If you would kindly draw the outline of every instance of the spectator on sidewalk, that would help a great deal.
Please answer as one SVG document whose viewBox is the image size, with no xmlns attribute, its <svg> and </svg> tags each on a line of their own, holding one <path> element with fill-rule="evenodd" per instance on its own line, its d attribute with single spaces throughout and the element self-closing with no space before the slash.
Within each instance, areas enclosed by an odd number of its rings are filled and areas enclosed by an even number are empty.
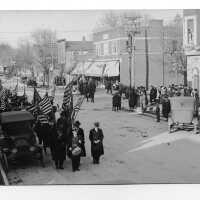
<svg viewBox="0 0 200 200">
<path fill-rule="evenodd" d="M 160 109 L 159 102 L 157 102 L 156 105 L 156 118 L 157 122 L 160 122 Z"/>
<path fill-rule="evenodd" d="M 73 172 L 78 171 L 80 171 L 79 166 L 80 168 L 80 160 L 82 151 L 81 146 L 82 142 L 83 144 L 82 138 L 78 134 L 77 129 L 73 129 L 72 132 L 71 136 L 69 140 L 68 151 L 68 156 L 71 158 L 72 162 L 72 170 Z"/>
<path fill-rule="evenodd" d="M 104 137 L 102 129 L 99 128 L 99 122 L 95 122 L 94 124 L 94 128 L 90 130 L 89 137 L 89 138 L 91 142 L 91 154 L 93 158 L 93 164 L 99 164 L 99 162 L 100 156 L 104 154 L 104 152 L 103 141 Z"/>
<path fill-rule="evenodd" d="M 170 112 L 171 109 L 170 102 L 167 96 L 164 96 L 162 102 L 162 113 L 164 118 L 165 116 L 166 120 L 168 120 L 168 116 Z"/>
<path fill-rule="evenodd" d="M 91 99 L 91 102 L 95 103 L 94 102 L 94 95 L 96 91 L 96 84 L 94 80 L 90 79 L 89 84 L 89 95 Z"/>
<path fill-rule="evenodd" d="M 81 157 L 85 157 L 86 156 L 85 141 L 84 130 L 81 128 L 80 127 L 81 123 L 79 121 L 75 121 L 74 126 L 74 128 L 77 132 L 78 137 L 82 138 L 81 139 L 81 144 L 80 144 L 82 152 L 81 153 Z"/>
<path fill-rule="evenodd" d="M 57 130 L 52 140 L 51 147 L 52 157 L 55 162 L 56 169 L 64 169 L 63 165 L 64 163 L 65 158 L 66 160 L 66 146 L 67 142 L 66 137 L 63 133 L 62 129 L 57 129 Z"/>
</svg>

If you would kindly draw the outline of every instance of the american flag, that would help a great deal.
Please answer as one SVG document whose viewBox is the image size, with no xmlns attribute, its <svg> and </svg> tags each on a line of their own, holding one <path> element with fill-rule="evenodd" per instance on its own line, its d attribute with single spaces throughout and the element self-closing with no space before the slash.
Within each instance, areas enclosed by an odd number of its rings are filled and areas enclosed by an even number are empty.
<svg viewBox="0 0 200 200">
<path fill-rule="evenodd" d="M 75 119 L 77 115 L 84 100 L 84 96 L 80 96 L 82 97 L 78 97 L 80 98 L 78 99 L 76 104 L 73 109 L 71 116 L 71 119 L 74 120 L 75 120 Z"/>
<path fill-rule="evenodd" d="M 33 114 L 37 111 L 37 106 L 33 104 L 34 105 L 32 105 L 26 108 L 28 109 L 25 109 Z"/>
<path fill-rule="evenodd" d="M 45 114 L 40 114 L 37 116 L 37 120 L 42 124 L 44 124 L 48 123 L 48 119 L 47 116 L 43 115 Z"/>
<path fill-rule="evenodd" d="M 2 89 L 0 92 L 0 100 L 1 104 L 0 105 L 0 109 L 1 111 L 5 111 L 7 107 L 6 105 L 6 101 L 7 93 L 6 89 Z"/>
<path fill-rule="evenodd" d="M 1 99 L 1 103 L 0 108 L 1 111 L 5 111 L 6 109 L 7 108 L 5 99 Z"/>
<path fill-rule="evenodd" d="M 47 115 L 48 114 L 52 111 L 52 105 L 48 96 L 45 96 L 39 103 L 40 110 L 41 110 L 43 114 Z"/>
<path fill-rule="evenodd" d="M 66 87 L 64 93 L 63 99 L 63 103 L 62 107 L 65 108 L 69 106 L 70 106 L 72 99 L 72 82 L 70 82 Z"/>
</svg>

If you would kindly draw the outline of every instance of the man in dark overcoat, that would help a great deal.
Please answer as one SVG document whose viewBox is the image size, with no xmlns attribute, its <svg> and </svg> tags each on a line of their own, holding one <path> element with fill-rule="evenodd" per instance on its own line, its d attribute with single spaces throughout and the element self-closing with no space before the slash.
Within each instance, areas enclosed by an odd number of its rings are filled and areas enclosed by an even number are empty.
<svg viewBox="0 0 200 200">
<path fill-rule="evenodd" d="M 112 98 L 112 109 L 113 111 L 117 111 L 118 100 L 118 96 L 117 93 L 115 93 Z"/>
<path fill-rule="evenodd" d="M 96 85 L 94 80 L 90 80 L 89 83 L 89 93 L 91 100 L 91 102 L 95 103 L 94 102 L 94 96 L 96 89 Z"/>
<path fill-rule="evenodd" d="M 170 102 L 168 98 L 168 97 L 165 96 L 162 101 L 162 113 L 164 118 L 165 116 L 166 120 L 168 120 L 168 116 L 171 110 Z"/>
<path fill-rule="evenodd" d="M 64 111 L 62 111 L 60 117 L 57 121 L 57 128 L 63 127 L 62 128 L 62 130 L 64 134 L 67 134 L 67 117 L 65 115 Z"/>
<path fill-rule="evenodd" d="M 56 129 L 58 130 L 54 133 L 53 138 L 51 143 L 51 147 L 52 157 L 55 162 L 56 169 L 64 169 L 63 165 L 64 161 L 66 158 L 66 146 L 67 142 L 66 137 L 63 133 L 62 129 Z"/>
<path fill-rule="evenodd" d="M 89 86 L 88 81 L 85 81 L 84 84 L 84 94 L 87 100 L 88 103 L 89 95 Z"/>
<path fill-rule="evenodd" d="M 99 122 L 95 122 L 94 124 L 94 128 L 90 130 L 89 137 L 89 138 L 91 142 L 91 154 L 93 158 L 93 163 L 95 164 L 99 164 L 99 162 L 100 156 L 104 154 L 104 152 L 103 141 L 104 137 L 102 129 L 99 128 Z"/>
</svg>

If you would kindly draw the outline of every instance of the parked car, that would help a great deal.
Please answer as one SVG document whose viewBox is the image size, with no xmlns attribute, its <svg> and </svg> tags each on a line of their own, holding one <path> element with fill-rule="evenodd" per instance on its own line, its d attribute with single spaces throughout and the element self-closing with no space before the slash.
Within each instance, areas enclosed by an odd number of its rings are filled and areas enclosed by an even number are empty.
<svg viewBox="0 0 200 200">
<path fill-rule="evenodd" d="M 36 137 L 33 130 L 31 125 L 34 119 L 34 118 L 31 113 L 30 113 L 26 111 L 12 111 L 10 112 L 4 112 L 0 114 L 0 121 L 2 128 L 2 134 L 0 141 L 0 145 L 1 159 L 3 159 L 4 167 L 4 168 L 8 170 L 9 168 L 9 164 L 13 161 L 20 161 L 24 159 L 38 159 L 44 168 L 43 156 L 43 152 L 42 149 L 36 142 Z"/>
</svg>

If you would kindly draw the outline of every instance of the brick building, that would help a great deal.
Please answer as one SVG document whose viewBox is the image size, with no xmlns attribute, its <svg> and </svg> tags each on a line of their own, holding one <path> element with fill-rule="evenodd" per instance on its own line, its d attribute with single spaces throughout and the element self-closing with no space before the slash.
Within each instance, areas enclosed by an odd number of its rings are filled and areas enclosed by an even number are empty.
<svg viewBox="0 0 200 200">
<path fill-rule="evenodd" d="M 73 70 L 78 64 L 86 62 L 88 59 L 93 57 L 94 48 L 93 43 L 92 41 L 86 41 L 83 37 L 83 40 L 81 41 L 66 41 L 66 68 L 67 72 L 69 72 Z"/>
<path fill-rule="evenodd" d="M 183 27 L 183 44 L 186 56 L 187 56 L 187 78 L 188 84 L 194 88 L 198 89 L 199 92 L 200 88 L 200 10 L 194 9 L 192 10 L 188 9 L 183 11 L 184 22 Z"/>
<path fill-rule="evenodd" d="M 169 26 L 164 26 L 162 20 L 151 20 L 147 27 L 141 26 L 140 29 L 140 33 L 135 36 L 135 50 L 133 54 L 132 71 L 132 84 L 137 86 L 146 84 L 146 69 L 145 36 L 145 28 L 147 31 L 148 51 L 149 63 L 149 85 L 153 85 L 158 86 L 163 84 L 166 85 L 173 83 L 179 83 L 183 81 L 183 76 L 178 74 L 176 75 L 172 71 L 171 67 L 173 63 L 173 57 L 168 50 L 173 48 L 174 41 L 179 39 L 182 43 L 182 34 L 175 38 L 173 28 Z M 110 61 L 115 61 L 120 64 L 115 64 L 115 67 L 119 67 L 120 82 L 125 85 L 129 85 L 129 63 L 127 48 L 127 41 L 128 39 L 126 29 L 122 26 L 123 27 L 112 28 L 114 29 L 99 30 L 93 34 L 93 40 L 95 48 L 95 62 L 101 62 L 106 64 Z"/>
</svg>

